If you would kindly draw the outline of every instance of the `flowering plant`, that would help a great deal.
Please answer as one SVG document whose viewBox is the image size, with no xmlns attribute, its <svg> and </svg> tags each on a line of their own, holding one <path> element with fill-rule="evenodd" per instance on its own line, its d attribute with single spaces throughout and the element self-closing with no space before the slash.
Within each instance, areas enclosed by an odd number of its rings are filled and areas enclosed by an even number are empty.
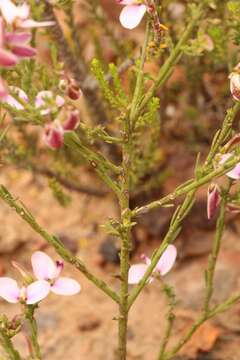
<svg viewBox="0 0 240 360">
<path fill-rule="evenodd" d="M 129 41 L 122 41 L 109 25 L 104 9 L 98 0 L 86 1 L 85 10 L 94 23 L 98 24 L 111 45 L 109 52 L 103 52 L 100 37 L 94 36 L 95 52 L 96 57 L 90 62 L 79 42 L 73 0 L 24 1 L 0 0 L 0 77 L 1 126 L 0 147 L 4 161 L 12 166 L 29 169 L 34 173 L 50 177 L 52 190 L 59 203 L 66 207 L 68 203 L 65 188 L 99 197 L 112 193 L 119 209 L 119 216 L 108 220 L 104 228 L 119 244 L 119 268 L 112 287 L 91 271 L 79 257 L 71 253 L 61 240 L 44 229 L 22 202 L 15 198 L 4 185 L 0 185 L 0 198 L 8 205 L 68 263 L 76 269 L 118 306 L 118 344 L 117 359 L 127 360 L 127 344 L 128 316 L 138 297 L 154 281 L 160 282 L 170 305 L 168 312 L 166 329 L 162 331 L 162 339 L 158 356 L 159 360 L 173 359 L 203 323 L 240 301 L 239 291 L 223 301 L 213 305 L 214 276 L 222 241 L 227 212 L 239 212 L 240 204 L 238 191 L 235 186 L 240 178 L 239 135 L 232 125 L 240 108 L 240 66 L 236 64 L 237 55 L 235 49 L 239 50 L 240 7 L 237 1 L 229 1 L 224 9 L 217 0 L 192 1 L 188 7 L 181 0 L 169 7 L 169 1 L 139 0 L 112 1 L 120 15 L 118 27 L 119 34 L 128 34 Z M 192 177 L 161 198 L 135 205 L 137 195 L 159 187 L 164 174 L 155 171 L 162 168 L 159 138 L 166 132 L 165 119 L 175 118 L 176 112 L 173 104 L 190 96 L 191 106 L 185 111 L 196 119 L 200 105 L 205 100 L 194 97 L 204 86 L 203 79 L 206 68 L 217 70 L 225 63 L 224 76 L 229 79 L 228 90 L 224 97 L 229 108 L 223 122 L 221 109 L 221 123 L 212 140 L 209 151 L 203 162 L 198 154 Z M 174 346 L 169 343 L 175 319 L 175 290 L 167 284 L 163 278 L 172 268 L 178 259 L 176 241 L 195 202 L 197 190 L 206 185 L 206 215 L 209 220 L 217 217 L 215 237 L 205 272 L 204 302 L 199 317 Z M 27 273 L 19 264 L 13 263 L 22 276 L 21 286 L 10 277 L 0 277 L 0 297 L 8 302 L 21 305 L 21 312 L 16 321 L 10 320 L 4 315 L 0 316 L 0 342 L 10 359 L 18 360 L 22 357 L 11 339 L 23 330 L 23 320 L 27 320 L 31 334 L 28 340 L 31 358 L 40 360 L 42 356 L 38 340 L 38 325 L 34 314 L 48 295 L 76 295 L 82 290 L 77 280 L 61 276 L 63 260 L 54 261 L 42 251 L 35 251 L 31 258 L 33 275 Z M 135 264 L 131 257 L 134 231 L 141 219 L 153 210 L 167 207 L 174 208 L 166 233 L 150 258 L 142 254 L 143 263 Z M 185 96 L 177 98 L 178 87 L 173 89 L 173 97 L 167 98 L 171 84 L 169 80 L 175 69 L 185 69 L 189 83 Z M 105 187 L 101 190 L 82 185 L 78 177 L 86 168 L 93 176 L 101 179 Z M 46 63 L 42 62 L 37 44 L 41 43 L 41 36 L 45 36 L 49 49 Z M 140 28 L 144 37 L 140 53 L 137 41 L 130 39 Z M 210 97 L 215 110 L 217 100 L 204 88 L 206 99 Z M 225 28 L 220 26 L 222 17 L 227 20 Z M 87 26 L 81 31 L 94 34 Z M 227 45 L 230 40 L 234 44 L 230 50 Z M 167 165 L 171 163 L 168 152 L 166 158 Z M 38 31 L 44 28 L 45 35 Z M 87 49 L 87 54 L 94 51 Z"/>
</svg>

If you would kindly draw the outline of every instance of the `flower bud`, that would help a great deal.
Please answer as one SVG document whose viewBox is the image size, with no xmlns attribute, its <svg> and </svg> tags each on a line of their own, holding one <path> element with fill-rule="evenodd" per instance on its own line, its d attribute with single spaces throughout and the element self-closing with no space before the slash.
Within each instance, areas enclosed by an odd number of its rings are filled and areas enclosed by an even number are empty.
<svg viewBox="0 0 240 360">
<path fill-rule="evenodd" d="M 58 149 L 62 147 L 64 143 L 64 132 L 62 128 L 59 124 L 53 123 L 45 126 L 44 132 L 43 139 L 46 145 L 52 149 Z"/>
<path fill-rule="evenodd" d="M 68 89 L 67 90 L 67 94 L 69 98 L 73 100 L 77 100 L 81 97 L 82 93 L 81 90 L 77 84 L 74 79 L 70 78 L 69 81 Z"/>
<path fill-rule="evenodd" d="M 207 200 L 207 217 L 210 221 L 215 214 L 218 206 L 220 202 L 220 192 L 219 188 L 217 184 L 212 184 L 208 187 Z"/>
<path fill-rule="evenodd" d="M 235 100 L 240 101 L 240 62 L 235 68 L 233 72 L 229 75 L 230 83 L 230 90 L 232 95 Z"/>
<path fill-rule="evenodd" d="M 79 124 L 80 120 L 79 118 L 79 114 L 78 110 L 72 110 L 68 116 L 67 120 L 63 123 L 63 127 L 64 131 L 71 131 L 76 129 Z"/>
</svg>

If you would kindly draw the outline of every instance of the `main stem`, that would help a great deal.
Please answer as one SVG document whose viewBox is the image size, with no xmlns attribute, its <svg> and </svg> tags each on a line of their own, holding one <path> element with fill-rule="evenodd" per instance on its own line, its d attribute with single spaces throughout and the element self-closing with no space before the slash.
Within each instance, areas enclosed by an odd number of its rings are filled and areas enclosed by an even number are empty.
<svg viewBox="0 0 240 360">
<path fill-rule="evenodd" d="M 120 261 L 121 259 L 120 271 L 121 285 L 119 303 L 119 360 L 126 360 L 127 336 L 128 307 L 128 280 L 129 258 L 129 254 L 131 243 L 131 229 L 129 225 L 131 221 L 131 212 L 129 208 L 129 195 L 130 173 L 129 169 L 130 165 L 130 157 L 128 152 L 128 148 L 129 147 L 125 146 L 123 152 L 123 160 L 122 189 L 120 197 L 121 219 L 122 224 L 123 228 L 121 236 L 121 248 Z"/>
<path fill-rule="evenodd" d="M 121 222 L 122 226 L 121 233 L 120 273 L 121 283 L 119 302 L 119 360 L 125 360 L 127 355 L 127 333 L 128 311 L 129 311 L 128 304 L 128 281 L 129 259 L 129 255 L 131 247 L 131 224 L 132 214 L 129 205 L 131 181 L 131 167 L 133 155 L 133 136 L 134 126 L 137 120 L 136 110 L 142 94 L 143 79 L 144 75 L 143 70 L 150 31 L 150 24 L 148 20 L 146 28 L 145 38 L 141 54 L 136 83 L 132 101 L 130 113 L 126 117 L 124 123 L 124 138 L 122 162 L 122 168 L 121 191 L 119 197 L 119 201 L 121 212 Z"/>
</svg>

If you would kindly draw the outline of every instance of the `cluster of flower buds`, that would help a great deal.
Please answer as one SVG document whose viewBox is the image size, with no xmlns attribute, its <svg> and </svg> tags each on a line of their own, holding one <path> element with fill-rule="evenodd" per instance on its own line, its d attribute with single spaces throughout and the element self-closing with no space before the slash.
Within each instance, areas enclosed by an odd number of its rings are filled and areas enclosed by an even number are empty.
<svg viewBox="0 0 240 360">
<path fill-rule="evenodd" d="M 177 251 L 175 246 L 173 245 L 169 245 L 163 253 L 156 266 L 153 272 L 153 273 L 149 279 L 149 282 L 151 282 L 155 279 L 153 275 L 159 275 L 163 276 L 165 275 L 170 271 L 174 264 L 177 256 Z M 128 281 L 129 284 L 136 284 L 140 281 L 141 281 L 145 274 L 148 268 L 151 264 L 151 259 L 149 259 L 146 255 L 142 255 L 141 257 L 143 261 L 144 259 L 145 264 L 140 264 L 132 265 L 129 270 Z"/>
<path fill-rule="evenodd" d="M 74 78 L 67 76 L 69 75 L 64 74 L 63 79 L 60 80 L 59 85 L 60 90 L 64 92 L 71 100 L 77 100 L 81 97 L 82 93 L 81 90 L 76 82 Z"/>
<path fill-rule="evenodd" d="M 14 266 L 18 268 L 23 276 L 24 285 L 20 288 L 16 281 L 7 277 L 0 277 L 0 297 L 11 303 L 20 303 L 30 305 L 35 304 L 44 299 L 48 295 L 50 291 L 58 295 L 74 295 L 80 292 L 81 288 L 78 282 L 70 278 L 60 276 L 64 265 L 62 261 L 58 261 L 54 262 L 48 255 L 40 251 L 33 253 L 31 260 L 33 270 L 36 280 L 15 264 Z"/>
<path fill-rule="evenodd" d="M 44 133 L 43 137 L 45 144 L 53 150 L 61 148 L 64 144 L 64 134 L 69 131 L 73 131 L 78 127 L 79 123 L 79 114 L 78 110 L 73 110 L 68 113 L 66 120 L 62 123 L 57 119 L 53 122 L 49 124 L 47 124 L 44 128 Z"/>
<path fill-rule="evenodd" d="M 55 23 L 51 21 L 39 22 L 29 18 L 30 14 L 30 8 L 28 4 L 24 3 L 17 6 L 10 0 L 0 0 L 0 11 L 2 16 L 0 16 L 0 67 L 9 68 L 16 66 L 22 58 L 30 58 L 36 55 L 36 50 L 29 45 L 31 38 L 31 33 L 27 29 L 45 26 L 51 26 Z M 4 100 L 9 92 L 7 85 L 1 78 L 0 80 L 0 100 Z"/>
<path fill-rule="evenodd" d="M 72 131 L 76 129 L 79 124 L 80 119 L 78 110 L 71 109 L 67 111 L 63 108 L 63 113 L 59 115 L 65 118 L 62 122 L 57 118 L 53 121 L 45 126 L 43 132 L 43 139 L 45 144 L 52 149 L 58 149 L 62 147 L 64 143 L 64 133 L 68 131 Z M 55 113 L 65 105 L 65 100 L 62 96 L 58 95 L 55 96 L 53 92 L 48 90 L 44 90 L 39 92 L 36 96 L 35 101 L 35 108 L 39 110 L 42 116 L 47 116 Z M 2 97 L 2 101 L 18 110 L 23 110 L 25 105 L 30 101 L 26 93 L 21 89 L 17 87 L 9 87 L 9 88 L 13 94 L 5 93 Z M 13 95 L 16 94 L 19 100 L 17 100 Z"/>
</svg>

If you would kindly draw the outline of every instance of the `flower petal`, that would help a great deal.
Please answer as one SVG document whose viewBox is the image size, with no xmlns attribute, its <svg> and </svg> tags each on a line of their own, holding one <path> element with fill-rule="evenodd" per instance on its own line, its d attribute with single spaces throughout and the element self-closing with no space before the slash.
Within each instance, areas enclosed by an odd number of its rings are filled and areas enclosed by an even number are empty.
<svg viewBox="0 0 240 360">
<path fill-rule="evenodd" d="M 7 23 L 11 24 L 15 19 L 18 15 L 18 7 L 10 0 L 0 0 L 0 9 L 2 13 L 3 18 L 5 19 Z"/>
<path fill-rule="evenodd" d="M 227 173 L 225 174 L 229 177 L 235 180 L 239 180 L 240 178 L 240 163 L 238 163 L 234 168 Z M 223 164 L 224 163 L 232 157 L 234 155 L 231 153 L 227 153 L 223 155 L 222 154 L 219 164 Z"/>
<path fill-rule="evenodd" d="M 9 32 L 5 34 L 5 38 L 6 42 L 10 43 L 11 44 L 23 44 L 28 43 L 31 39 L 31 34 L 28 32 Z"/>
<path fill-rule="evenodd" d="M 66 296 L 70 295 L 74 295 L 80 292 L 81 288 L 80 284 L 76 281 L 70 278 L 65 277 L 61 277 L 57 279 L 51 287 L 52 292 L 59 295 L 66 295 Z"/>
<path fill-rule="evenodd" d="M 24 108 L 24 106 L 11 95 L 7 95 L 3 100 L 3 102 L 4 102 L 18 110 L 23 110 Z"/>
<path fill-rule="evenodd" d="M 17 16 L 18 18 L 23 19 L 23 20 L 28 18 L 30 14 L 30 6 L 25 2 L 21 5 L 17 6 Z"/>
<path fill-rule="evenodd" d="M 29 100 L 27 95 L 21 88 L 14 86 L 9 86 L 9 88 L 13 94 L 15 93 L 21 100 L 27 103 Z"/>
<path fill-rule="evenodd" d="M 6 277 L 1 277 L 0 280 L 0 297 L 11 303 L 16 303 L 19 301 L 20 291 L 16 281 L 10 278 Z"/>
<path fill-rule="evenodd" d="M 122 10 L 120 16 L 120 22 L 122 25 L 124 27 L 128 29 L 132 29 L 138 26 L 144 15 L 146 11 L 146 6 L 144 5 L 126 5 Z"/>
<path fill-rule="evenodd" d="M 137 265 L 132 265 L 129 270 L 128 277 L 128 283 L 131 284 L 137 284 L 143 277 L 148 267 L 148 265 L 144 264 L 135 264 Z"/>
<path fill-rule="evenodd" d="M 4 42 L 6 38 L 5 32 L 4 21 L 2 17 L 0 17 L 0 47 L 1 49 L 4 45 Z"/>
<path fill-rule="evenodd" d="M 45 27 L 52 26 L 56 23 L 53 21 L 47 21 L 39 22 L 32 19 L 27 19 L 25 20 L 20 22 L 19 27 L 27 29 L 28 28 L 32 28 Z"/>
<path fill-rule="evenodd" d="M 15 66 L 18 62 L 18 57 L 10 52 L 10 51 L 5 50 L 2 48 L 0 48 L 0 66 L 5 67 L 10 67 Z"/>
<path fill-rule="evenodd" d="M 117 3 L 121 5 L 132 5 L 137 4 L 137 1 L 135 0 L 117 0 Z"/>
<path fill-rule="evenodd" d="M 36 55 L 36 49 L 32 48 L 31 46 L 23 45 L 15 45 L 11 47 L 11 50 L 17 57 L 24 58 L 32 57 Z"/>
<path fill-rule="evenodd" d="M 151 263 L 151 259 L 144 254 L 141 254 L 140 258 L 148 265 L 152 264 Z"/>
<path fill-rule="evenodd" d="M 46 280 L 53 279 L 56 272 L 56 266 L 55 264 L 49 256 L 43 252 L 39 251 L 35 251 L 37 252 L 34 252 L 31 258 L 31 261 L 33 269 L 34 274 L 38 280 Z"/>
<path fill-rule="evenodd" d="M 240 178 L 240 163 L 238 163 L 232 170 L 225 174 L 232 179 L 237 180 L 239 180 Z"/>
<path fill-rule="evenodd" d="M 177 254 L 177 250 L 175 246 L 173 245 L 168 245 L 168 246 L 162 255 L 155 269 L 155 271 L 158 271 L 162 276 L 168 273 L 174 264 L 176 259 Z"/>
<path fill-rule="evenodd" d="M 49 293 L 50 291 L 50 285 L 47 281 L 43 280 L 39 280 L 39 281 L 34 282 L 28 286 L 27 285 L 26 292 L 26 303 L 29 304 L 34 304 L 45 298 Z"/>
<path fill-rule="evenodd" d="M 65 103 L 65 101 L 63 97 L 59 95 L 57 95 L 56 98 L 56 104 L 58 107 L 62 107 Z"/>
</svg>

